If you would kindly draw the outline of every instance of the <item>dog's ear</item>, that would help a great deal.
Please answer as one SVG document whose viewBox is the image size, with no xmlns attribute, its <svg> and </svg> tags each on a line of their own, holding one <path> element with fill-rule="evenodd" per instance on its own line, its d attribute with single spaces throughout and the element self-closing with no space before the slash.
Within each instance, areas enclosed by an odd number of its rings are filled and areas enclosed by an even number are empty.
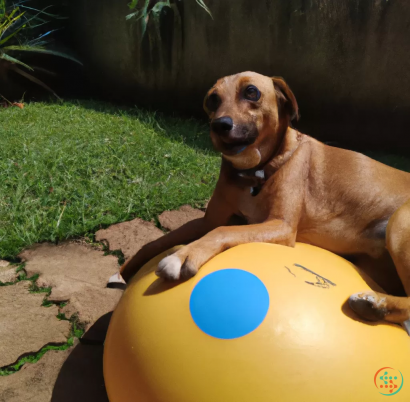
<svg viewBox="0 0 410 402">
<path fill-rule="evenodd" d="M 220 104 L 220 99 L 217 94 L 215 88 L 215 84 L 207 93 L 203 101 L 203 108 L 205 112 L 206 112 L 208 116 L 212 113 L 216 111 Z"/>
<path fill-rule="evenodd" d="M 208 116 L 210 115 L 210 113 L 207 106 L 208 93 L 207 93 L 204 98 L 203 101 L 203 109 Z"/>
<path fill-rule="evenodd" d="M 299 120 L 299 111 L 297 102 L 295 97 L 293 93 L 289 87 L 286 83 L 283 78 L 279 77 L 272 77 L 272 79 L 280 108 L 281 107 L 289 114 L 291 122 L 293 119 Z"/>
</svg>

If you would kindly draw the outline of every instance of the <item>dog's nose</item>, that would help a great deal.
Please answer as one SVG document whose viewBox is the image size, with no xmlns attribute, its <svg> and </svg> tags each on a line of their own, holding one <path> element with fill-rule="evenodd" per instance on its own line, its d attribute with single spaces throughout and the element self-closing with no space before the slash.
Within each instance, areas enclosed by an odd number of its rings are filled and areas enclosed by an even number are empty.
<svg viewBox="0 0 410 402">
<path fill-rule="evenodd" d="M 232 118 L 228 116 L 224 116 L 217 119 L 214 119 L 211 123 L 211 130 L 218 134 L 222 134 L 227 133 L 232 130 L 234 124 Z"/>
</svg>

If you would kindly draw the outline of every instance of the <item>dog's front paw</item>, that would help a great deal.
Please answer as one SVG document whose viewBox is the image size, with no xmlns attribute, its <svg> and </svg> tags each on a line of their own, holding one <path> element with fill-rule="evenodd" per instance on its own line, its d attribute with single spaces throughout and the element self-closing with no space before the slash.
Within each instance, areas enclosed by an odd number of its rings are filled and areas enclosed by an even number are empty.
<svg viewBox="0 0 410 402">
<path fill-rule="evenodd" d="M 361 292 L 351 295 L 348 301 L 351 308 L 359 315 L 366 320 L 371 321 L 376 321 L 383 320 L 387 314 L 386 303 L 386 298 L 380 297 L 377 293 L 370 291 L 365 292 Z"/>
<path fill-rule="evenodd" d="M 156 275 L 162 278 L 175 281 L 180 279 L 181 275 L 181 271 L 182 263 L 180 259 L 177 255 L 173 254 L 162 259 L 159 263 L 156 271 Z"/>
<path fill-rule="evenodd" d="M 188 279 L 195 275 L 198 271 L 198 267 L 185 255 L 187 254 L 183 248 L 181 251 L 174 254 L 166 257 L 159 262 L 158 267 L 156 271 L 157 276 L 169 280 L 173 280 Z"/>
<path fill-rule="evenodd" d="M 119 272 L 110 277 L 107 283 L 107 287 L 110 288 L 117 288 L 117 287 L 121 288 L 125 287 L 126 283 Z"/>
</svg>

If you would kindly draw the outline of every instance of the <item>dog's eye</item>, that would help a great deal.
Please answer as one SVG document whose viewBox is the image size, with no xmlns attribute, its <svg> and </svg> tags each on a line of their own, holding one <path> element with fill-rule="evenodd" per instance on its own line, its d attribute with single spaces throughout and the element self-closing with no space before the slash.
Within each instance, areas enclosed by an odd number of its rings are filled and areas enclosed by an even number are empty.
<svg viewBox="0 0 410 402">
<path fill-rule="evenodd" d="M 208 98 L 206 102 L 206 108 L 207 108 L 209 112 L 215 112 L 218 108 L 220 106 L 221 100 L 219 96 L 215 93 L 212 93 Z"/>
<path fill-rule="evenodd" d="M 255 86 L 251 85 L 245 89 L 244 95 L 246 99 L 253 101 L 258 101 L 260 98 L 261 94 L 259 90 Z"/>
</svg>

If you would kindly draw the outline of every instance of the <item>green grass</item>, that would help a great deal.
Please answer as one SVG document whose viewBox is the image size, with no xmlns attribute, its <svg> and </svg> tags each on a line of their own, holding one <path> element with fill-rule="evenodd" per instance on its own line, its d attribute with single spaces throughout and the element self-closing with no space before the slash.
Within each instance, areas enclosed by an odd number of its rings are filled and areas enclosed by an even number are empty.
<svg viewBox="0 0 410 402">
<path fill-rule="evenodd" d="M 39 241 L 55 241 L 94 232 L 98 228 L 137 217 L 148 220 L 153 219 L 164 210 L 176 208 L 185 203 L 195 206 L 201 206 L 211 194 L 217 179 L 220 163 L 219 158 L 212 150 L 206 127 L 194 120 L 184 120 L 160 116 L 136 109 L 123 110 L 107 104 L 91 102 L 51 104 L 34 103 L 27 105 L 25 109 L 12 108 L 0 110 L 0 258 L 14 258 L 24 247 Z"/>
</svg>

